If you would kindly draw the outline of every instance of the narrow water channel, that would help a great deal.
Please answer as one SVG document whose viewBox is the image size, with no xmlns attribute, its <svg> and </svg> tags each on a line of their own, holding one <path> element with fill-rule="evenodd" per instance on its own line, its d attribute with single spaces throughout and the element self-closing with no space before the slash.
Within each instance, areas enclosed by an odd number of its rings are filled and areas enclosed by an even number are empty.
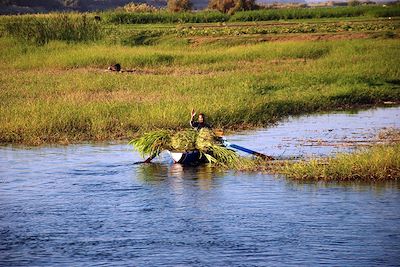
<svg viewBox="0 0 400 267">
<path fill-rule="evenodd" d="M 369 184 L 352 183 L 348 184 L 299 183 L 271 175 L 237 173 L 230 171 L 218 171 L 208 166 L 193 168 L 172 164 L 166 154 L 152 164 L 132 164 L 142 159 L 126 144 L 82 144 L 78 145 L 29 148 L 7 146 L 0 148 L 0 266 L 237 266 L 313 266 L 322 264 L 340 266 L 398 266 L 400 259 L 400 182 Z M 376 109 L 351 113 L 337 113 L 291 118 L 271 128 L 228 136 L 230 141 L 271 155 L 285 157 L 328 155 L 353 149 L 353 144 L 374 138 L 377 132 L 383 127 L 400 127 L 400 107 Z"/>
</svg>

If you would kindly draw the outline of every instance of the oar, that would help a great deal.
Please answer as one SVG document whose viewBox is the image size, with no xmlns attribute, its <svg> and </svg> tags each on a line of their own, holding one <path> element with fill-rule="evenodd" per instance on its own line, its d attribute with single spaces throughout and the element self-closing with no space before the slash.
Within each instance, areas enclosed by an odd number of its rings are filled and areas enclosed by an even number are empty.
<svg viewBox="0 0 400 267">
<path fill-rule="evenodd" d="M 252 150 L 235 144 L 232 144 L 228 142 L 224 139 L 224 145 L 231 148 L 236 149 L 243 152 L 253 155 L 257 156 L 265 160 L 273 160 L 275 159 L 271 156 L 266 155 Z"/>
<path fill-rule="evenodd" d="M 144 163 L 150 163 L 152 159 L 153 159 L 158 155 L 156 154 L 152 154 L 151 156 L 144 161 Z"/>
<path fill-rule="evenodd" d="M 137 164 L 150 163 L 152 159 L 153 159 L 158 155 L 155 154 L 153 154 L 144 161 L 135 162 L 134 164 Z"/>
</svg>

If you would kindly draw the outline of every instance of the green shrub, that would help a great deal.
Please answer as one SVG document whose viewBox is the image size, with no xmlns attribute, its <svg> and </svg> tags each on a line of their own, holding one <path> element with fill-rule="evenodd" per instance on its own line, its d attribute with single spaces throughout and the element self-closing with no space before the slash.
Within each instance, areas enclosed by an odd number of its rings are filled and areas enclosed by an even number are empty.
<svg viewBox="0 0 400 267">
<path fill-rule="evenodd" d="M 156 12 L 157 10 L 157 8 L 153 6 L 146 3 L 139 3 L 141 4 L 131 2 L 131 3 L 126 4 L 123 8 L 124 11 L 129 12 L 137 12 L 141 13 L 148 12 Z"/>
<path fill-rule="evenodd" d="M 252 10 L 258 8 L 254 0 L 210 0 L 208 6 L 211 9 L 217 10 L 224 13 L 232 14 L 238 11 L 248 10 Z"/>
<path fill-rule="evenodd" d="M 167 3 L 167 7 L 169 11 L 174 12 L 190 11 L 191 10 L 193 5 L 192 4 L 190 0 L 168 0 Z"/>
</svg>

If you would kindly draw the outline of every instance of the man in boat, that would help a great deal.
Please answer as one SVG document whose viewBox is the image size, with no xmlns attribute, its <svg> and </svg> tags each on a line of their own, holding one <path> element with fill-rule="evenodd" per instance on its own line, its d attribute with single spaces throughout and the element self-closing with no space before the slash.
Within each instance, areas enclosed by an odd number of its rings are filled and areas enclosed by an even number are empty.
<svg viewBox="0 0 400 267">
<path fill-rule="evenodd" d="M 205 115 L 203 113 L 199 113 L 197 122 L 194 119 L 196 113 L 194 109 L 192 109 L 191 114 L 191 118 L 190 123 L 191 127 L 196 128 L 194 129 L 199 130 L 203 128 L 211 128 L 210 125 L 205 122 Z"/>
</svg>

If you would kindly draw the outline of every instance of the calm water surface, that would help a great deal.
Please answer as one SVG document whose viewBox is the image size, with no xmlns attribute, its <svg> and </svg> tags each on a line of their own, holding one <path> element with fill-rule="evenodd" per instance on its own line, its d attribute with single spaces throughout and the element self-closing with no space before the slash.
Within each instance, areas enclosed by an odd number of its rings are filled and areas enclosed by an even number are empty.
<svg viewBox="0 0 400 267">
<path fill-rule="evenodd" d="M 217 171 L 207 166 L 191 168 L 171 163 L 166 154 L 153 164 L 134 165 L 141 158 L 127 146 L 119 144 L 95 145 L 79 145 L 32 148 L 0 147 L 0 266 L 240 266 L 311 266 L 315 265 L 356 266 L 400 266 L 400 183 L 366 184 L 333 184 L 297 183 L 269 175 Z M 373 138 L 381 127 L 399 127 L 400 108 L 367 110 L 356 114 L 332 114 L 293 118 L 273 128 L 231 136 L 230 141 L 277 156 L 329 155 L 350 148 L 336 145 L 344 140 Z"/>
</svg>

